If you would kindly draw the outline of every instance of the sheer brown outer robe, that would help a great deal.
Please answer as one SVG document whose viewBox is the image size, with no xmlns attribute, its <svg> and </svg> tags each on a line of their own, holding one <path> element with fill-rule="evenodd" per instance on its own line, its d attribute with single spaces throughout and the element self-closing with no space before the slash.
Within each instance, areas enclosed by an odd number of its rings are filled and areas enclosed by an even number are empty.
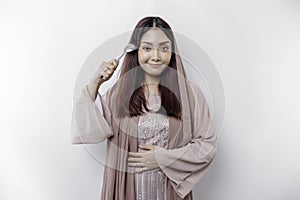
<svg viewBox="0 0 300 200">
<path fill-rule="evenodd" d="M 201 90 L 195 83 L 184 80 L 185 84 L 185 96 L 181 98 L 183 109 L 183 116 L 181 121 L 169 116 L 169 129 L 168 150 L 157 146 L 155 149 L 155 156 L 160 167 L 168 178 L 167 185 L 167 200 L 192 199 L 192 189 L 204 174 L 215 155 L 217 147 L 217 132 L 213 125 L 212 120 L 207 103 Z M 135 198 L 133 169 L 127 167 L 127 160 L 129 151 L 137 152 L 137 129 L 138 117 L 117 119 L 112 115 L 114 90 L 112 88 L 102 96 L 98 95 L 100 100 L 103 113 L 99 111 L 90 97 L 86 87 L 81 90 L 81 96 L 74 104 L 72 119 L 72 135 L 71 139 L 72 144 L 93 143 L 98 143 L 107 139 L 106 165 L 104 173 L 101 200 L 134 200 Z M 188 107 L 183 106 L 188 105 Z"/>
</svg>

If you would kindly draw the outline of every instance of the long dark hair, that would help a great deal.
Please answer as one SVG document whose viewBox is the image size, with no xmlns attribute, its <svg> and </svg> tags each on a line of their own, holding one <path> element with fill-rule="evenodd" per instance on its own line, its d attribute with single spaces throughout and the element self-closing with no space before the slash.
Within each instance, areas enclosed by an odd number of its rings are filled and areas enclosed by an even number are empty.
<svg viewBox="0 0 300 200">
<path fill-rule="evenodd" d="M 174 35 L 170 26 L 164 20 L 159 17 L 145 17 L 138 22 L 131 36 L 129 43 L 133 44 L 138 48 L 140 47 L 140 41 L 144 33 L 154 27 L 160 28 L 170 40 L 172 44 L 172 53 L 170 62 L 168 68 L 165 69 L 160 76 L 160 81 L 158 88 L 161 98 L 161 109 L 157 112 L 180 119 L 182 114 L 181 107 L 180 94 L 177 74 L 177 70 L 175 48 Z M 135 50 L 126 54 L 124 60 L 121 71 L 120 76 L 115 104 L 118 117 L 130 116 L 131 117 L 144 114 L 143 107 L 146 111 L 150 111 L 147 107 L 147 101 L 144 92 L 144 88 L 142 87 L 144 79 L 144 73 L 140 66 L 139 68 L 138 55 L 138 49 Z"/>
</svg>

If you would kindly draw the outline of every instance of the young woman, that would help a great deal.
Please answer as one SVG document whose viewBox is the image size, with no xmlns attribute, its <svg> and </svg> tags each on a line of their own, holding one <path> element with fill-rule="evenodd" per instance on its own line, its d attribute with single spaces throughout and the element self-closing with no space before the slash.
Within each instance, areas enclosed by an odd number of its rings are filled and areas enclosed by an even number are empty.
<svg viewBox="0 0 300 200">
<path fill-rule="evenodd" d="M 103 62 L 88 85 L 82 89 L 81 96 L 74 105 L 72 125 L 72 144 L 97 143 L 107 140 L 106 162 L 103 181 L 101 200 L 169 200 L 192 199 L 192 189 L 202 176 L 214 157 L 217 148 L 217 133 L 213 125 L 209 110 L 203 94 L 197 85 L 186 79 L 186 76 L 171 27 L 162 19 L 158 17 L 146 17 L 139 21 L 133 31 L 129 43 L 136 47 L 133 51 L 126 53 L 118 80 L 102 97 L 98 92 L 99 87 L 110 78 L 118 66 L 118 60 L 114 59 L 108 62 Z M 94 105 L 97 100 L 100 105 L 100 110 Z"/>
</svg>

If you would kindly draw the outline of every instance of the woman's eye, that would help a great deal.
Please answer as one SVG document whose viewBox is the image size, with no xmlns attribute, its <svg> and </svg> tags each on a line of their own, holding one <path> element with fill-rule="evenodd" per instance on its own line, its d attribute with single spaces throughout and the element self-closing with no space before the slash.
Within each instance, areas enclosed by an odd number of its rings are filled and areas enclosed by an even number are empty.
<svg viewBox="0 0 300 200">
<path fill-rule="evenodd" d="M 142 47 L 143 50 L 148 51 L 152 49 L 149 47 Z"/>
<path fill-rule="evenodd" d="M 161 49 L 164 53 L 165 52 L 169 50 L 169 47 L 165 46 L 166 47 L 162 47 Z"/>
</svg>

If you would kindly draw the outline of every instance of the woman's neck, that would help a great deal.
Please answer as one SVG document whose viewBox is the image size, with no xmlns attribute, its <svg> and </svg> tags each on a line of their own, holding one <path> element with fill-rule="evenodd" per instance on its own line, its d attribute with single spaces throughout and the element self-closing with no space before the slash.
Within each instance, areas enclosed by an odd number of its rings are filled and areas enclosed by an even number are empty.
<svg viewBox="0 0 300 200">
<path fill-rule="evenodd" d="M 144 84 L 146 87 L 150 95 L 151 94 L 159 94 L 158 86 L 160 81 L 160 79 L 158 77 L 148 76 L 145 74 L 144 79 Z"/>
</svg>

